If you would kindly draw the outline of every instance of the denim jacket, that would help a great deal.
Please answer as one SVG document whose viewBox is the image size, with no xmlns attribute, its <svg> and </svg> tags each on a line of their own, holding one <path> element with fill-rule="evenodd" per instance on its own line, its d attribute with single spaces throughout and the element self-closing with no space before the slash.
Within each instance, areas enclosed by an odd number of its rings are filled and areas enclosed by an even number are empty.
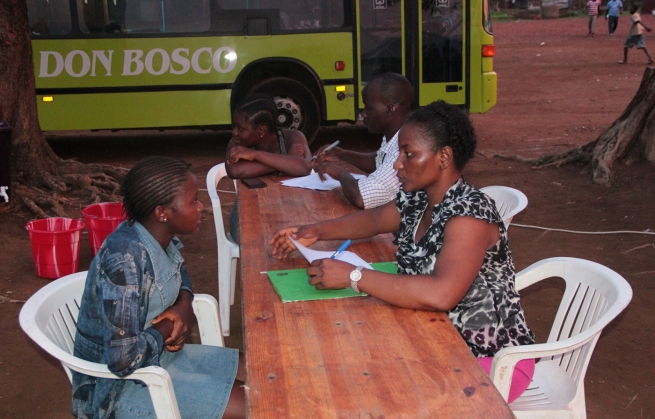
<svg viewBox="0 0 655 419">
<path fill-rule="evenodd" d="M 74 356 L 96 363 L 106 364 L 111 372 L 122 378 L 143 367 L 159 365 L 159 358 L 164 348 L 163 336 L 153 327 L 145 328 L 148 311 L 149 296 L 169 280 L 181 282 L 180 289 L 192 292 L 190 278 L 182 264 L 184 260 L 179 251 L 183 246 L 175 236 L 165 251 L 143 226 L 137 222 L 131 225 L 124 221 L 106 240 L 93 260 L 89 269 L 79 312 L 74 350 Z M 103 419 L 110 418 L 125 381 L 92 377 L 73 371 L 72 389 L 73 393 L 72 413 L 75 417 Z"/>
</svg>

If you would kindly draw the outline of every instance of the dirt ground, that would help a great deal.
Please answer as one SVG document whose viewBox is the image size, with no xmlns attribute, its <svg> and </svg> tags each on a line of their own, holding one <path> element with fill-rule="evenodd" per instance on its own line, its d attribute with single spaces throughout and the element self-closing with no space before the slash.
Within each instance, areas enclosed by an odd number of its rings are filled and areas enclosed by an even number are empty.
<svg viewBox="0 0 655 419">
<path fill-rule="evenodd" d="M 629 19 L 622 16 L 616 36 L 608 37 L 604 20 L 599 20 L 596 37 L 587 37 L 586 19 L 502 22 L 494 25 L 497 49 L 495 68 L 499 75 L 498 105 L 486 114 L 472 116 L 479 136 L 479 152 L 465 172 L 466 179 L 477 186 L 506 185 L 521 189 L 529 198 L 529 206 L 513 219 L 513 223 L 579 231 L 654 230 L 655 187 L 653 182 L 655 167 L 645 164 L 615 167 L 615 183 L 609 187 L 595 185 L 581 165 L 534 170 L 530 164 L 494 157 L 498 155 L 540 156 L 592 141 L 620 114 L 637 90 L 646 60 L 641 51 L 630 51 L 630 65 L 616 64 L 622 57 L 622 43 L 629 30 Z M 588 418 L 655 418 L 652 335 L 655 331 L 652 303 L 655 299 L 655 236 L 643 234 L 580 235 L 512 226 L 508 232 L 517 270 L 547 257 L 566 256 L 590 259 L 618 271 L 633 286 L 634 296 L 629 308 L 605 329 L 595 350 L 585 380 Z M 70 386 L 60 365 L 31 342 L 17 325 L 21 303 L 2 302 L 0 308 L 0 418 L 70 418 Z M 74 133 L 49 137 L 58 155 L 87 162 L 98 161 L 129 167 L 145 155 L 159 154 L 182 157 L 190 162 L 203 183 L 208 168 L 223 160 L 228 135 L 209 132 L 188 131 L 175 133 Z M 35 276 L 28 237 L 23 228 L 27 217 L 3 213 L 0 217 L 0 295 L 23 301 L 48 282 Z M 206 214 L 206 223 L 199 234 L 185 238 L 187 265 L 197 292 L 217 293 L 215 239 L 211 214 Z M 528 320 L 541 342 L 545 340 L 563 289 L 561 281 L 553 280 L 533 286 L 521 293 Z M 345 145 L 374 150 L 380 141 L 357 128 L 323 130 L 313 148 L 338 136 Z M 239 304 L 232 310 L 232 334 L 226 345 L 241 348 Z M 90 249 L 83 245 L 79 270 L 86 270 L 90 261 Z M 222 205 L 226 216 L 234 196 L 227 194 Z M 655 17 L 643 16 L 646 24 L 655 27 Z M 655 51 L 655 35 L 646 35 L 647 41 Z M 70 214 L 79 218 L 79 209 L 73 209 Z M 203 193 L 201 199 L 207 205 L 210 199 Z"/>
</svg>

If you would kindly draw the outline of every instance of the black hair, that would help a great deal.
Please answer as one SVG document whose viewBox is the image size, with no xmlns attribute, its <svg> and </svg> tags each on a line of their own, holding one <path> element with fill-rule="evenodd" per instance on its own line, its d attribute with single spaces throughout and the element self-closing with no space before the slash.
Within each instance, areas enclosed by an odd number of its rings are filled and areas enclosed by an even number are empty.
<svg viewBox="0 0 655 419">
<path fill-rule="evenodd" d="M 430 143 L 434 152 L 448 145 L 453 151 L 453 156 L 456 167 L 461 171 L 474 154 L 477 142 L 473 126 L 467 114 L 458 107 L 439 100 L 428 105 L 417 109 L 410 114 L 406 124 L 414 123 L 422 129 L 422 139 Z"/>
<path fill-rule="evenodd" d="M 167 157 L 154 156 L 140 160 L 126 175 L 121 185 L 121 192 L 123 196 L 123 205 L 129 224 L 133 224 L 135 221 L 144 222 L 153 212 L 157 206 L 171 205 L 181 186 L 189 177 L 192 173 L 189 164 L 181 160 Z"/>
<path fill-rule="evenodd" d="M 241 113 L 251 125 L 256 128 L 263 125 L 267 126 L 272 133 L 277 132 L 277 119 L 278 113 L 276 105 L 272 98 L 265 94 L 256 94 L 245 97 L 236 107 L 234 113 Z"/>
<path fill-rule="evenodd" d="M 415 97 L 414 89 L 408 79 L 401 74 L 388 72 L 390 73 L 383 73 L 375 76 L 368 85 L 371 85 L 387 104 L 392 104 L 397 103 L 409 111 L 412 108 Z"/>
</svg>

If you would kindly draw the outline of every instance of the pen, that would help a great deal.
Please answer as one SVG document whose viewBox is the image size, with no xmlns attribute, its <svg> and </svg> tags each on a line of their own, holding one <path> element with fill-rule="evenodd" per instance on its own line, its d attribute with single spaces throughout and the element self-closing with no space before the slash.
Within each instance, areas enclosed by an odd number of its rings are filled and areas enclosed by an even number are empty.
<svg viewBox="0 0 655 419">
<path fill-rule="evenodd" d="M 349 239 L 342 244 L 330 258 L 334 260 L 336 256 L 347 248 L 351 242 L 351 240 Z"/>
<path fill-rule="evenodd" d="M 340 140 L 336 140 L 335 142 L 331 144 L 322 151 L 322 153 L 323 153 L 337 146 L 340 142 Z M 313 161 L 315 160 L 317 156 L 313 156 L 311 160 Z"/>
</svg>

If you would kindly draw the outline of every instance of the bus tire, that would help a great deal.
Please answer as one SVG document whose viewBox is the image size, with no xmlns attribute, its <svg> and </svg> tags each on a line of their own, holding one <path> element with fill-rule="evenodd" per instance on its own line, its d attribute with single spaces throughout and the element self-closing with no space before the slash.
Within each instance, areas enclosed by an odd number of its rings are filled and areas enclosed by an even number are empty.
<svg viewBox="0 0 655 419">
<path fill-rule="evenodd" d="M 320 124 L 321 117 L 319 105 L 315 97 L 307 87 L 293 79 L 281 77 L 275 77 L 263 81 L 254 86 L 248 93 L 248 95 L 252 94 L 263 93 L 272 97 L 276 104 L 279 112 L 278 119 L 278 126 L 283 129 L 296 129 L 302 131 L 307 140 L 308 144 L 312 143 L 317 135 Z"/>
</svg>

